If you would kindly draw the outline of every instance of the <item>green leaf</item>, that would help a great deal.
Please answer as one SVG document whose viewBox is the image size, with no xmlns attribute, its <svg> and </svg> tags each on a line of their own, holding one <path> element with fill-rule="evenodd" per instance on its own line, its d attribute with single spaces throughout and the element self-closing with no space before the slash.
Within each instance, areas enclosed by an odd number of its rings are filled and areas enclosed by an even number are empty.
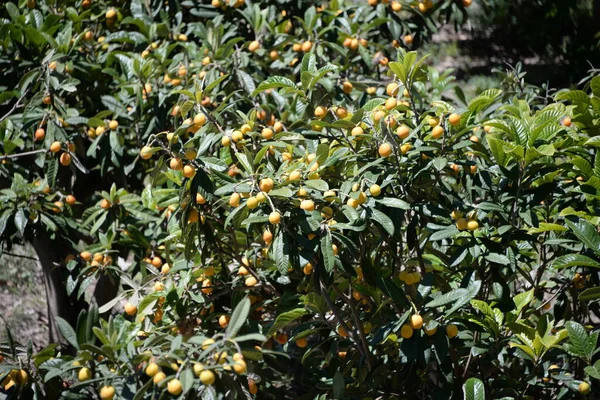
<svg viewBox="0 0 600 400">
<path fill-rule="evenodd" d="M 255 96 L 259 93 L 268 89 L 279 88 L 289 88 L 298 89 L 295 83 L 291 79 L 280 76 L 273 76 L 269 78 L 260 83 L 258 87 L 253 91 L 252 96 Z"/>
<path fill-rule="evenodd" d="M 580 293 L 578 297 L 579 301 L 590 301 L 595 300 L 600 298 L 600 287 L 595 287 L 584 290 Z"/>
<path fill-rule="evenodd" d="M 527 306 L 533 300 L 534 296 L 534 289 L 519 294 L 515 296 L 513 300 L 516 308 L 515 315 L 519 315 L 523 308 Z"/>
<path fill-rule="evenodd" d="M 393 236 L 395 230 L 393 222 L 387 215 L 380 211 L 376 209 L 371 209 L 371 218 L 380 224 L 384 229 L 390 236 Z"/>
<path fill-rule="evenodd" d="M 207 85 L 207 87 L 203 90 L 203 94 L 208 96 L 211 91 L 213 89 L 224 80 L 228 77 L 229 77 L 229 74 L 224 74 L 226 75 L 221 76 Z"/>
<path fill-rule="evenodd" d="M 295 320 L 309 313 L 305 308 L 297 308 L 286 312 L 282 313 L 278 316 L 266 335 L 268 337 L 269 337 L 281 329 L 285 327 L 291 323 Z"/>
<path fill-rule="evenodd" d="M 565 222 L 576 236 L 582 241 L 585 246 L 599 254 L 600 254 L 600 236 L 593 225 L 583 219 L 579 219 L 575 220 L 571 218 L 566 218 Z"/>
<path fill-rule="evenodd" d="M 345 387 L 345 383 L 344 378 L 338 368 L 335 373 L 333 379 L 333 399 L 342 399 L 343 397 Z"/>
<path fill-rule="evenodd" d="M 396 208 L 404 210 L 409 210 L 410 208 L 410 204 L 402 200 L 396 198 L 392 198 L 386 197 L 387 198 L 382 198 L 377 200 L 377 203 L 381 204 L 388 207 Z"/>
<path fill-rule="evenodd" d="M 510 261 L 507 256 L 497 253 L 491 253 L 487 255 L 486 254 L 485 259 L 490 262 L 503 265 L 509 265 Z"/>
<path fill-rule="evenodd" d="M 272 244 L 273 250 L 273 255 L 279 272 L 284 275 L 288 275 L 289 258 L 285 250 L 285 239 L 283 231 L 279 230 L 274 239 Z"/>
<path fill-rule="evenodd" d="M 476 378 L 469 378 L 463 386 L 464 400 L 485 400 L 485 390 L 484 385 L 482 381 Z"/>
<path fill-rule="evenodd" d="M 461 288 L 455 289 L 438 297 L 426 304 L 426 307 L 430 308 L 434 308 L 449 304 L 454 303 L 450 309 L 446 311 L 446 315 L 450 314 L 475 298 L 481 287 L 481 281 L 475 281 L 467 288 Z"/>
<path fill-rule="evenodd" d="M 74 330 L 71 326 L 67 321 L 60 317 L 56 317 L 56 321 L 59 331 L 64 338 L 70 344 L 77 349 L 79 349 L 79 345 L 77 340 L 77 336 Z"/>
<path fill-rule="evenodd" d="M 584 327 L 580 324 L 576 322 L 572 321 L 568 321 L 565 325 L 568 333 L 570 342 L 568 348 L 570 352 L 578 356 L 583 357 L 590 361 L 595 349 L 595 343 L 592 348 L 589 337 Z"/>
<path fill-rule="evenodd" d="M 182 395 L 185 395 L 187 392 L 191 390 L 194 384 L 194 375 L 191 369 L 189 368 L 185 368 L 179 375 L 179 380 L 181 381 L 182 387 Z"/>
<path fill-rule="evenodd" d="M 236 306 L 231 316 L 230 321 L 225 333 L 228 338 L 234 337 L 244 324 L 246 321 L 250 311 L 251 307 L 251 303 L 248 297 L 244 297 Z"/>
<path fill-rule="evenodd" d="M 19 209 L 15 214 L 14 219 L 15 226 L 16 226 L 21 235 L 23 235 L 28 221 L 28 219 L 23 209 Z"/>
<path fill-rule="evenodd" d="M 331 233 L 328 229 L 326 233 L 321 239 L 321 252 L 323 256 L 323 262 L 325 269 L 328 273 L 331 273 L 335 265 L 335 256 L 333 251 Z"/>
<path fill-rule="evenodd" d="M 600 380 L 600 360 L 599 360 L 592 366 L 588 366 L 584 368 L 584 371 L 589 375 L 595 379 L 596 379 Z"/>
<path fill-rule="evenodd" d="M 454 236 L 460 232 L 456 226 L 455 225 L 451 225 L 446 228 L 435 232 L 429 237 L 430 242 L 431 241 L 437 241 L 446 239 Z"/>
<path fill-rule="evenodd" d="M 558 257 L 552 263 L 552 267 L 559 269 L 563 268 L 576 267 L 589 267 L 600 268 L 600 262 L 588 257 L 581 254 L 569 254 Z"/>
</svg>

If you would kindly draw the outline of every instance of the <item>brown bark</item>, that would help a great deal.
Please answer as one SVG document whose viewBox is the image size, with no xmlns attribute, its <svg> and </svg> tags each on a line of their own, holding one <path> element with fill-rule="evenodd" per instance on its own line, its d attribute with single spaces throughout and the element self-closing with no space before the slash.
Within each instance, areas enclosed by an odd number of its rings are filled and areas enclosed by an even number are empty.
<svg viewBox="0 0 600 400">
<path fill-rule="evenodd" d="M 73 326 L 76 324 L 77 316 L 84 306 L 82 302 L 76 300 L 67 295 L 65 283 L 66 283 L 66 275 L 61 264 L 66 254 L 68 247 L 56 240 L 51 240 L 45 231 L 38 231 L 32 241 L 32 244 L 37 255 L 38 260 L 38 266 L 43 270 L 47 301 L 48 313 L 49 335 L 50 342 L 57 342 L 62 344 L 66 344 L 64 340 L 61 336 L 57 326 L 57 316 L 63 318 Z"/>
</svg>

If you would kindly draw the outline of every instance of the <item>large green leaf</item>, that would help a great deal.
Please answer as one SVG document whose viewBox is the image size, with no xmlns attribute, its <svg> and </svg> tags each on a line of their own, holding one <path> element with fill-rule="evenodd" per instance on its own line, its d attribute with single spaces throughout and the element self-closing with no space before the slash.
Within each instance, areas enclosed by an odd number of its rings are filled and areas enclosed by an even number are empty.
<svg viewBox="0 0 600 400">
<path fill-rule="evenodd" d="M 552 266 L 557 269 L 573 267 L 589 267 L 600 268 L 600 262 L 588 257 L 581 254 L 567 254 L 557 258 L 552 262 Z"/>
<path fill-rule="evenodd" d="M 482 381 L 476 378 L 470 378 L 464 383 L 463 388 L 464 400 L 485 400 L 485 390 L 484 385 Z"/>
<path fill-rule="evenodd" d="M 250 311 L 251 303 L 248 297 L 244 297 L 236 306 L 232 313 L 229 323 L 226 330 L 226 334 L 228 338 L 234 337 L 244 324 L 246 321 Z"/>
<path fill-rule="evenodd" d="M 297 319 L 309 313 L 305 308 L 296 308 L 289 311 L 279 314 L 276 319 L 274 323 L 269 330 L 266 336 L 269 337 L 281 329 L 285 327 Z"/>
<path fill-rule="evenodd" d="M 597 232 L 595 227 L 585 220 L 580 218 L 581 219 L 571 218 L 566 218 L 565 222 L 578 239 L 582 241 L 585 246 L 597 253 L 600 254 L 600 236 Z"/>
</svg>

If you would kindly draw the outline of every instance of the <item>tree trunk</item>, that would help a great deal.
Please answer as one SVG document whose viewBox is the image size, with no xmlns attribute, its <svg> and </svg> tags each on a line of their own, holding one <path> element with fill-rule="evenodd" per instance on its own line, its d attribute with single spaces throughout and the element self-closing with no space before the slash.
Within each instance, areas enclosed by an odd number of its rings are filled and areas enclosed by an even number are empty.
<svg viewBox="0 0 600 400">
<path fill-rule="evenodd" d="M 36 233 L 32 243 L 33 247 L 37 255 L 38 260 L 38 266 L 43 270 L 47 301 L 48 313 L 49 335 L 50 342 L 57 342 L 68 346 L 58 329 L 56 317 L 60 317 L 66 320 L 71 326 L 75 326 L 79 312 L 85 308 L 84 303 L 68 296 L 66 290 L 66 274 L 64 274 L 64 268 L 61 264 L 65 257 L 69 248 L 65 244 L 58 240 L 51 240 L 45 231 L 41 230 Z"/>
</svg>

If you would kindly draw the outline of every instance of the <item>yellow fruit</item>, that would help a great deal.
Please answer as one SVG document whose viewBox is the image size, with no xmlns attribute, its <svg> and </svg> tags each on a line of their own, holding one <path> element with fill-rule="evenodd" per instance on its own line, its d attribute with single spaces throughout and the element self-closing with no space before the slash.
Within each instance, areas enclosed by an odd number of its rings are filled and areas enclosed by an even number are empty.
<svg viewBox="0 0 600 400">
<path fill-rule="evenodd" d="M 56 153 L 61 150 L 62 146 L 61 142 L 57 141 L 56 141 L 51 144 L 50 149 L 51 152 Z"/>
<path fill-rule="evenodd" d="M 423 325 L 423 319 L 420 315 L 416 314 L 414 315 L 412 315 L 410 319 L 410 325 L 413 330 L 421 329 Z"/>
<path fill-rule="evenodd" d="M 136 314 L 137 312 L 137 306 L 134 305 L 128 302 L 127 302 L 124 307 L 124 310 L 126 314 L 132 316 Z"/>
<path fill-rule="evenodd" d="M 78 373 L 78 378 L 80 382 L 86 381 L 92 378 L 92 373 L 90 369 L 86 367 L 84 367 L 80 369 Z"/>
<path fill-rule="evenodd" d="M 406 154 L 412 149 L 412 145 L 409 143 L 405 143 L 407 144 L 403 144 L 400 148 L 402 154 L 404 155 Z"/>
<path fill-rule="evenodd" d="M 453 210 L 451 214 L 451 218 L 456 221 L 463 217 L 463 213 L 457 210 Z"/>
<path fill-rule="evenodd" d="M 168 382 L 167 387 L 168 392 L 172 395 L 177 396 L 181 394 L 182 392 L 182 386 L 181 382 L 177 379 L 173 379 Z"/>
<path fill-rule="evenodd" d="M 170 265 L 167 263 L 166 263 L 161 266 L 161 273 L 164 275 L 169 273 L 170 269 Z"/>
<path fill-rule="evenodd" d="M 221 317 L 220 315 L 218 322 L 221 327 L 221 328 L 225 329 L 228 325 L 230 320 L 230 317 L 226 315 L 222 315 Z"/>
<path fill-rule="evenodd" d="M 311 263 L 309 262 L 303 267 L 303 271 L 304 275 L 310 275 L 313 271 L 313 267 Z"/>
<path fill-rule="evenodd" d="M 249 287 L 253 287 L 254 286 L 258 283 L 257 279 L 253 276 L 248 276 L 245 280 L 245 285 Z"/>
<path fill-rule="evenodd" d="M 386 110 L 390 111 L 397 107 L 397 101 L 395 97 L 391 97 L 386 100 L 385 105 Z"/>
<path fill-rule="evenodd" d="M 359 126 L 357 126 L 352 129 L 351 134 L 353 136 L 359 136 L 363 134 L 364 132 L 364 130 Z"/>
<path fill-rule="evenodd" d="M 386 86 L 386 92 L 388 96 L 396 96 L 399 92 L 399 85 L 393 81 Z"/>
<path fill-rule="evenodd" d="M 206 117 L 204 114 L 200 113 L 199 113 L 195 115 L 193 121 L 195 126 L 203 126 L 206 122 Z"/>
<path fill-rule="evenodd" d="M 44 140 L 45 136 L 45 130 L 42 128 L 38 128 L 35 132 L 34 136 L 34 140 L 36 141 L 40 141 Z"/>
<path fill-rule="evenodd" d="M 414 330 L 413 329 L 410 325 L 406 324 L 404 324 L 401 328 L 400 332 L 401 336 L 405 339 L 408 339 L 412 337 L 413 335 Z"/>
<path fill-rule="evenodd" d="M 238 359 L 240 360 L 235 360 L 235 362 L 233 366 L 234 371 L 238 374 L 242 374 L 246 372 L 247 368 L 246 362 L 242 359 Z"/>
<path fill-rule="evenodd" d="M 146 160 L 151 158 L 152 156 L 152 148 L 148 146 L 144 146 L 141 150 L 140 152 L 140 156 L 141 158 Z"/>
<path fill-rule="evenodd" d="M 461 231 L 468 229 L 468 221 L 464 218 L 459 218 L 456 223 L 456 227 Z"/>
<path fill-rule="evenodd" d="M 385 116 L 385 112 L 381 110 L 380 110 L 373 112 L 373 118 L 374 122 L 379 123 L 380 120 Z"/>
<path fill-rule="evenodd" d="M 339 325 L 337 329 L 338 334 L 341 336 L 345 338 L 349 336 L 348 332 L 341 326 L 343 325 Z"/>
<path fill-rule="evenodd" d="M 260 44 L 257 40 L 253 41 L 249 44 L 248 48 L 250 52 L 254 52 L 260 48 Z"/>
<path fill-rule="evenodd" d="M 202 344 L 202 349 L 205 350 L 207 349 L 215 343 L 214 339 L 210 338 L 208 338 L 204 340 Z"/>
<path fill-rule="evenodd" d="M 437 325 L 431 329 L 424 328 L 424 332 L 429 336 L 434 336 L 437 331 Z"/>
<path fill-rule="evenodd" d="M 259 187 L 261 191 L 267 193 L 271 191 L 273 189 L 274 185 L 274 181 L 270 178 L 264 178 L 259 181 Z"/>
<path fill-rule="evenodd" d="M 301 50 L 306 53 L 307 52 L 308 52 L 312 49 L 312 45 L 313 45 L 311 41 L 309 40 L 308 40 L 301 44 Z"/>
<path fill-rule="evenodd" d="M 400 125 L 402 126 L 398 127 L 396 132 L 399 138 L 402 140 L 406 139 L 409 135 L 410 133 L 410 129 L 405 125 Z"/>
<path fill-rule="evenodd" d="M 153 377 L 153 382 L 154 384 L 158 384 L 166 378 L 166 374 L 161 371 L 159 372 L 157 372 Z"/>
<path fill-rule="evenodd" d="M 280 333 L 276 336 L 276 340 L 279 344 L 284 345 L 288 340 L 288 336 L 284 333 Z"/>
<path fill-rule="evenodd" d="M 203 385 L 212 385 L 215 381 L 215 376 L 213 372 L 209 370 L 202 370 L 199 377 Z"/>
<path fill-rule="evenodd" d="M 343 119 L 347 117 L 348 115 L 348 110 L 342 107 L 338 107 L 336 110 L 336 116 L 337 114 L 338 118 Z"/>
<path fill-rule="evenodd" d="M 116 17 L 116 11 L 113 9 L 109 9 L 106 13 L 105 15 L 106 19 L 112 19 Z"/>
<path fill-rule="evenodd" d="M 578 387 L 578 390 L 580 394 L 587 395 L 591 390 L 591 385 L 587 382 L 581 382 Z"/>
<path fill-rule="evenodd" d="M 238 207 L 240 203 L 240 200 L 241 198 L 239 193 L 238 193 L 235 192 L 231 194 L 229 201 L 229 205 L 233 207 Z"/>
<path fill-rule="evenodd" d="M 169 167 L 174 170 L 181 170 L 183 167 L 183 161 L 180 159 L 175 157 L 170 160 Z"/>
<path fill-rule="evenodd" d="M 384 142 L 386 143 L 381 144 L 378 149 L 378 152 L 380 156 L 385 158 L 389 157 L 392 153 L 392 147 L 390 143 Z"/>
<path fill-rule="evenodd" d="M 374 184 L 370 186 L 369 191 L 372 196 L 376 197 L 380 195 L 381 193 L 381 188 L 379 185 L 375 184 Z"/>
<path fill-rule="evenodd" d="M 572 125 L 572 121 L 570 117 L 566 116 L 562 121 L 563 126 L 568 127 L 570 127 Z"/>
<path fill-rule="evenodd" d="M 229 136 L 223 136 L 221 141 L 221 145 L 224 147 L 228 147 L 230 145 L 231 139 Z"/>
<path fill-rule="evenodd" d="M 412 35 L 406 35 L 403 37 L 403 41 L 404 41 L 406 45 L 411 45 L 413 43 L 413 39 Z"/>
<path fill-rule="evenodd" d="M 355 209 L 360 205 L 360 202 L 356 199 L 352 198 L 348 198 L 347 203 L 347 205 Z"/>
<path fill-rule="evenodd" d="M 311 200 L 302 200 L 300 206 L 300 208 L 306 211 L 312 211 L 315 209 L 315 205 L 313 201 Z"/>
<path fill-rule="evenodd" d="M 431 133 L 431 135 L 434 139 L 438 139 L 443 135 L 444 131 L 444 129 L 440 126 L 438 125 L 434 127 Z"/>
<path fill-rule="evenodd" d="M 334 200 L 336 198 L 336 194 L 333 190 L 329 190 L 325 192 L 323 196 L 325 200 L 330 201 Z"/>
<path fill-rule="evenodd" d="M 453 126 L 456 126 L 460 124 L 461 118 L 459 114 L 453 113 L 448 118 L 449 123 Z"/>
<path fill-rule="evenodd" d="M 65 166 L 69 166 L 71 163 L 71 159 L 72 161 L 71 155 L 68 153 L 62 153 L 59 159 L 61 165 Z"/>
<path fill-rule="evenodd" d="M 467 229 L 471 231 L 474 231 L 478 229 L 479 227 L 479 225 L 477 221 L 475 220 L 469 220 L 467 224 Z"/>
<path fill-rule="evenodd" d="M 187 165 L 183 167 L 183 173 L 184 177 L 188 178 L 192 178 L 195 175 L 196 171 L 194 167 L 190 165 Z"/>
<path fill-rule="evenodd" d="M 110 130 L 115 130 L 117 129 L 119 125 L 118 121 L 114 120 L 111 120 L 108 125 Z"/>
<path fill-rule="evenodd" d="M 242 132 L 238 130 L 237 130 L 232 133 L 231 138 L 233 141 L 237 143 L 237 142 L 241 141 L 244 137 Z"/>
<path fill-rule="evenodd" d="M 274 225 L 276 225 L 280 223 L 281 217 L 280 213 L 276 211 L 274 211 L 269 214 L 269 222 Z"/>
<path fill-rule="evenodd" d="M 247 199 L 246 205 L 248 208 L 248 209 L 252 210 L 258 207 L 259 203 L 256 197 L 255 198 L 254 196 Z"/>
<path fill-rule="evenodd" d="M 266 140 L 269 140 L 273 138 L 274 134 L 273 130 L 269 128 L 264 128 L 261 133 L 262 138 Z"/>
<path fill-rule="evenodd" d="M 100 398 L 103 400 L 112 400 L 115 394 L 115 390 L 114 387 L 110 386 L 103 386 L 100 391 Z"/>
<path fill-rule="evenodd" d="M 146 368 L 146 375 L 147 375 L 152 378 L 155 375 L 160 372 L 160 369 L 156 363 L 150 363 Z"/>
<path fill-rule="evenodd" d="M 342 89 L 344 93 L 349 94 L 352 92 L 353 88 L 353 86 L 351 82 L 347 81 L 345 81 L 342 86 Z"/>
<path fill-rule="evenodd" d="M 327 108 L 322 106 L 319 106 L 315 109 L 314 113 L 315 117 L 319 119 L 321 119 L 325 117 L 327 113 Z"/>
<path fill-rule="evenodd" d="M 453 338 L 457 336 L 458 332 L 458 327 L 455 325 L 451 324 L 446 327 L 446 333 L 448 337 L 452 339 Z"/>
<path fill-rule="evenodd" d="M 308 344 L 308 342 L 307 338 L 300 338 L 296 340 L 296 346 L 300 348 L 306 348 Z"/>
</svg>

